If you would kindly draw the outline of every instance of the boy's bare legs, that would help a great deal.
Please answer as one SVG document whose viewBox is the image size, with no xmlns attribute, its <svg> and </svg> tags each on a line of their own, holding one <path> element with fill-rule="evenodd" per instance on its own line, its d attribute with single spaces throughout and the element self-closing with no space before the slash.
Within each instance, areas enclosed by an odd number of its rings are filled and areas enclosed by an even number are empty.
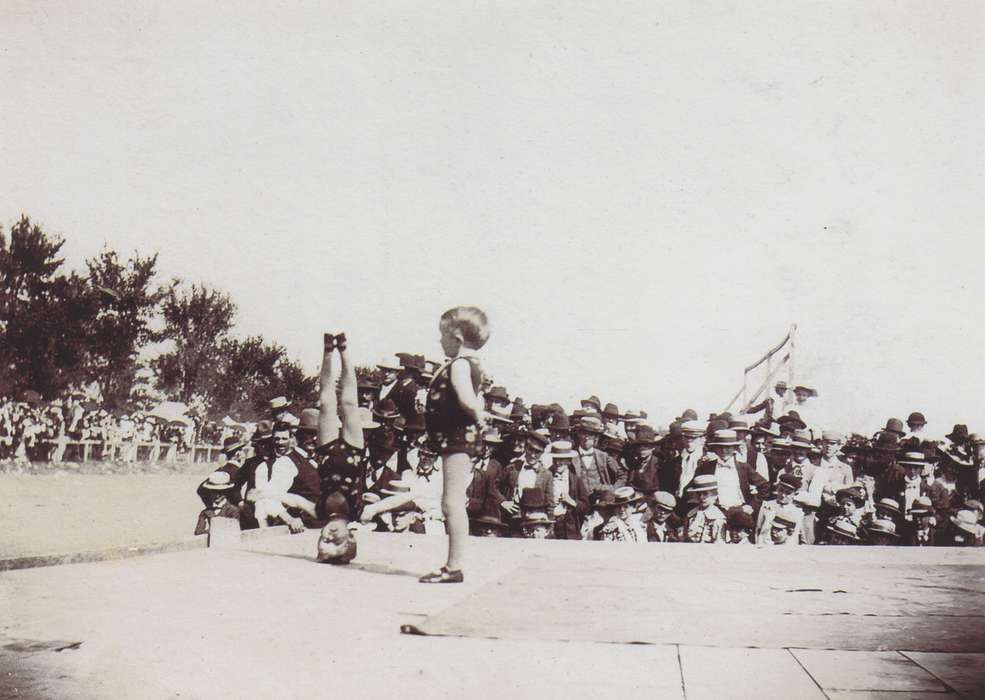
<svg viewBox="0 0 985 700">
<path fill-rule="evenodd" d="M 443 488 L 442 506 L 449 542 L 446 568 L 451 571 L 458 571 L 462 567 L 465 546 L 469 535 L 469 523 L 466 506 L 467 504 L 466 491 L 472 477 L 472 461 L 466 453 L 455 453 L 442 457 Z"/>
</svg>

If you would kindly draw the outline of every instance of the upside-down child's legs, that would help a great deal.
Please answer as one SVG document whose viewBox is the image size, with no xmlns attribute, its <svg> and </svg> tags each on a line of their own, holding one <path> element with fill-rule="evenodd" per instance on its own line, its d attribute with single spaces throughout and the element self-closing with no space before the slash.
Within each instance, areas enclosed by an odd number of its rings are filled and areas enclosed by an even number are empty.
<svg viewBox="0 0 985 700">
<path fill-rule="evenodd" d="M 465 453 L 454 453 L 442 457 L 443 488 L 442 507 L 449 541 L 447 565 L 447 570 L 456 571 L 461 569 L 464 553 L 465 544 L 469 535 L 469 523 L 466 506 L 467 505 L 466 490 L 472 478 L 472 459 Z"/>
</svg>

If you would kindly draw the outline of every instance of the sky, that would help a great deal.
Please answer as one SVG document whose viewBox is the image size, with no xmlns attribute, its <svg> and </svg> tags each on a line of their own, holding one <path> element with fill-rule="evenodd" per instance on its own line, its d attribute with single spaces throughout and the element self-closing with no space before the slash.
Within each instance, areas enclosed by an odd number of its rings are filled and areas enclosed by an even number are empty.
<svg viewBox="0 0 985 700">
<path fill-rule="evenodd" d="M 450 306 L 474 303 L 489 312 L 494 332 L 482 355 L 493 377 L 528 402 L 571 405 L 589 392 L 665 424 L 688 406 L 703 414 L 722 409 L 742 384 L 742 370 L 797 323 L 795 377 L 818 388 L 817 410 L 833 428 L 873 431 L 888 418 L 921 409 L 939 435 L 959 421 L 984 431 L 982 224 L 985 205 L 985 61 L 980 46 L 985 6 L 977 2 L 464 2 L 57 2 L 0 0 L 4 36 L 0 52 L 0 220 L 5 229 L 23 213 L 65 239 L 65 259 L 74 267 L 105 245 L 122 252 L 158 252 L 160 273 L 225 289 L 239 305 L 238 331 L 281 343 L 312 372 L 318 367 L 321 332 L 346 330 L 356 359 L 372 364 L 391 352 L 412 350 L 440 360 L 437 319 Z"/>
</svg>

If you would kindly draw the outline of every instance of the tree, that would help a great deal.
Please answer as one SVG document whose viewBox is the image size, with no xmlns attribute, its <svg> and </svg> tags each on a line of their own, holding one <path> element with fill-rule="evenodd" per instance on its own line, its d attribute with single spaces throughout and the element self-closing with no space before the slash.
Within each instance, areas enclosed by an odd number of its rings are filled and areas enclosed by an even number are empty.
<svg viewBox="0 0 985 700">
<path fill-rule="evenodd" d="M 138 254 L 122 264 L 115 251 L 104 249 L 99 255 L 86 261 L 89 283 L 99 303 L 88 337 L 89 376 L 99 384 L 105 402 L 113 408 L 128 400 L 139 365 L 139 351 L 156 336 L 150 329 L 150 321 L 165 293 L 163 289 L 152 287 L 156 269 L 157 255 L 142 257 Z"/>
<path fill-rule="evenodd" d="M 223 343 L 235 320 L 236 307 L 226 293 L 196 283 L 189 288 L 176 281 L 165 293 L 161 307 L 165 325 L 162 338 L 173 342 L 173 350 L 163 353 L 152 361 L 160 387 L 173 393 L 179 401 L 188 402 L 195 393 L 202 394 L 211 405 L 211 381 L 222 360 Z"/>
<path fill-rule="evenodd" d="M 64 240 L 47 234 L 25 215 L 11 228 L 9 242 L 0 230 L 0 370 L 3 374 L 0 389 L 6 393 L 18 393 L 27 389 L 34 389 L 49 398 L 84 380 L 87 360 L 87 333 L 96 311 L 96 300 L 84 280 L 75 274 L 57 274 L 64 261 L 59 256 Z"/>
</svg>

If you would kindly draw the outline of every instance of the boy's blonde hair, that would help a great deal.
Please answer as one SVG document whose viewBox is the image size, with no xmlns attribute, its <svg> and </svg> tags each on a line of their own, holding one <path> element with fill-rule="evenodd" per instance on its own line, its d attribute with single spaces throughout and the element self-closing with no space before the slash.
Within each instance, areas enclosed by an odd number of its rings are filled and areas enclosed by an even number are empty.
<svg viewBox="0 0 985 700">
<path fill-rule="evenodd" d="M 490 333 L 489 321 L 486 315 L 481 309 L 471 306 L 460 306 L 447 310 L 441 317 L 440 321 L 442 328 L 460 333 L 465 344 L 474 349 L 480 349 L 488 340 Z"/>
</svg>

